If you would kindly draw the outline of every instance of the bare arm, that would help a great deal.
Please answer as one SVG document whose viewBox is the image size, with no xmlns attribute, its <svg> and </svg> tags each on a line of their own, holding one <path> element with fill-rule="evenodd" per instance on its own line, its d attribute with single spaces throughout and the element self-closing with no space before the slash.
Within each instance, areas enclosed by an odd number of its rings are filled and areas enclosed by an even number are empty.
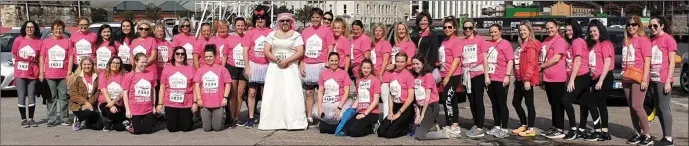
<svg viewBox="0 0 689 146">
<path fill-rule="evenodd" d="M 317 108 L 318 106 L 317 111 L 316 113 L 320 115 L 317 115 L 320 117 L 321 112 L 323 112 L 323 100 L 324 92 L 324 88 L 323 86 L 319 86 L 318 94 L 317 101 L 318 99 L 317 105 L 318 103 Z"/>
<path fill-rule="evenodd" d="M 580 56 L 576 56 L 574 59 L 573 66 L 571 74 L 569 78 L 569 82 L 574 82 L 575 78 L 576 79 L 578 71 L 579 71 L 579 67 L 581 66 L 581 58 Z"/>
<path fill-rule="evenodd" d="M 373 111 L 375 107 L 379 104 L 380 96 L 380 94 L 374 94 L 374 99 L 367 108 L 367 110 L 363 113 L 366 115 L 367 115 Z M 356 102 L 357 104 L 359 103 L 357 102 Z M 391 115 L 390 113 L 389 115 Z"/>
<path fill-rule="evenodd" d="M 540 64 L 540 68 L 543 68 L 544 69 L 552 66 L 558 63 L 560 60 L 562 56 L 561 54 L 555 54 L 554 56 L 547 61 L 541 65 Z"/>
<path fill-rule="evenodd" d="M 221 63 L 222 66 L 224 67 L 227 63 L 228 58 L 227 55 L 223 55 L 225 56 L 222 56 Z"/>
<path fill-rule="evenodd" d="M 45 68 L 44 61 L 45 57 L 43 56 L 39 56 L 39 77 L 41 78 L 45 78 Z"/>
<path fill-rule="evenodd" d="M 643 74 L 642 82 L 648 82 L 648 79 L 650 71 L 650 63 L 651 57 L 644 57 L 644 61 Z"/>
<path fill-rule="evenodd" d="M 349 94 L 350 85 L 346 85 L 348 86 L 344 86 L 344 94 L 341 96 L 339 101 L 341 101 L 338 106 L 339 107 L 343 107 L 346 102 L 347 98 Z"/>
<path fill-rule="evenodd" d="M 158 99 L 159 103 L 155 103 L 159 105 L 164 105 L 164 104 L 163 100 L 164 101 L 163 97 L 165 97 L 165 92 L 163 91 L 165 91 L 167 86 L 165 85 L 167 84 L 162 84 L 161 82 L 160 86 Z"/>
<path fill-rule="evenodd" d="M 199 60 L 200 62 L 199 58 L 200 60 L 200 55 L 197 53 L 192 53 L 193 55 L 193 67 L 197 70 L 199 69 L 200 65 Z"/>
<path fill-rule="evenodd" d="M 670 51 L 668 54 L 669 64 L 669 68 L 667 77 L 667 81 L 665 82 L 669 82 L 673 80 L 675 78 L 673 78 L 675 67 L 675 57 L 677 52 L 675 51 Z"/>
<path fill-rule="evenodd" d="M 158 51 L 156 49 L 155 51 L 151 51 L 151 55 L 152 56 L 148 57 L 147 62 L 147 67 L 152 65 L 156 65 L 158 55 Z"/>
<path fill-rule="evenodd" d="M 414 90 L 415 89 L 412 88 L 408 89 L 408 94 L 407 94 L 408 96 L 407 101 L 404 102 L 402 106 L 399 110 L 397 114 L 397 116 L 398 116 L 405 112 L 405 111 L 411 104 L 414 99 Z"/>
<path fill-rule="evenodd" d="M 377 75 L 380 81 L 381 79 L 382 81 L 382 75 L 386 68 L 388 64 L 387 62 L 389 62 L 391 56 L 390 53 L 386 53 L 384 54 L 383 55 L 383 62 L 381 62 L 381 67 L 378 71 Z"/>
</svg>

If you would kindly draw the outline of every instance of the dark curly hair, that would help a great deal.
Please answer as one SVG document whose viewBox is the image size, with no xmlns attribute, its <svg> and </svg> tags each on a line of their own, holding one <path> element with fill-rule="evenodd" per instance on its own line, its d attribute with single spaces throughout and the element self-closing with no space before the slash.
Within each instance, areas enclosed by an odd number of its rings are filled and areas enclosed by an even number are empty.
<svg viewBox="0 0 689 146">
<path fill-rule="evenodd" d="M 252 15 L 252 19 L 253 27 L 257 27 L 256 22 L 258 19 L 262 19 L 266 21 L 265 22 L 266 27 L 270 27 L 271 23 L 270 19 L 270 15 L 267 9 L 270 9 L 266 7 L 268 6 L 257 6 L 254 10 L 254 12 L 258 11 L 262 11 L 262 14 L 258 14 L 254 13 Z"/>
</svg>

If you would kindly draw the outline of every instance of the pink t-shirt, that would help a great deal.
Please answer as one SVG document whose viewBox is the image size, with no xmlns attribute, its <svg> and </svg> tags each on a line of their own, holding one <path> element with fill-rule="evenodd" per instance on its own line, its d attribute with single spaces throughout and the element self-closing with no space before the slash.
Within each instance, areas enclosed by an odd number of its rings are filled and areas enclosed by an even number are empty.
<svg viewBox="0 0 689 146">
<path fill-rule="evenodd" d="M 39 66 L 37 65 L 39 62 L 39 57 L 41 50 L 42 41 L 39 39 L 27 39 L 19 37 L 15 39 L 14 44 L 11 51 L 16 60 L 14 66 L 14 77 L 17 78 L 36 79 L 39 74 Z"/>
<path fill-rule="evenodd" d="M 207 64 L 202 64 L 195 74 L 193 79 L 194 83 L 199 83 L 199 85 L 203 102 L 203 107 L 210 108 L 221 107 L 221 104 L 224 97 L 225 88 L 225 84 L 228 83 L 228 84 L 232 82 L 231 76 L 226 68 L 219 65 L 214 65 L 210 66 Z"/>
<path fill-rule="evenodd" d="M 497 41 L 493 40 L 487 41 L 485 46 L 488 50 L 487 55 L 488 71 L 491 81 L 496 81 L 503 82 L 507 74 L 507 66 L 509 61 L 514 59 L 514 52 L 512 46 L 508 40 L 501 39 L 503 40 Z"/>
<path fill-rule="evenodd" d="M 393 102 L 398 103 L 403 103 L 407 101 L 408 97 L 408 89 L 414 89 L 414 78 L 410 72 L 405 69 L 400 72 L 395 73 L 391 80 L 389 84 L 390 88 L 390 94 L 393 98 Z"/>
<path fill-rule="evenodd" d="M 329 52 L 328 47 L 335 43 L 332 30 L 330 28 L 322 26 L 318 27 L 312 27 L 305 28 L 302 33 L 302 40 L 304 40 L 304 51 L 305 55 L 304 58 L 304 62 L 308 64 L 323 63 L 327 62 L 327 57 Z"/>
<path fill-rule="evenodd" d="M 42 41 L 41 50 L 40 54 L 44 59 L 45 78 L 50 79 L 65 79 L 68 71 L 68 63 L 68 58 L 69 60 L 68 54 L 71 54 L 72 48 L 71 43 L 68 39 L 64 38 L 56 40 L 52 36 Z"/>
<path fill-rule="evenodd" d="M 242 36 L 234 35 L 230 35 L 227 44 L 228 44 L 228 48 L 223 50 L 223 54 L 228 57 L 227 58 L 227 63 L 231 66 L 242 68 L 246 67 L 245 66 L 244 59 L 244 55 L 243 57 L 244 52 L 247 48 L 246 47 L 250 44 L 248 39 L 246 39 L 246 35 Z"/>
<path fill-rule="evenodd" d="M 263 50 L 264 52 L 264 46 L 269 33 L 272 32 L 272 29 L 266 28 L 255 28 L 250 30 L 249 30 L 247 35 L 249 40 L 248 39 L 250 49 L 248 51 L 248 56 L 251 62 L 253 62 L 259 64 L 267 64 L 268 60 L 264 57 Z"/>
<path fill-rule="evenodd" d="M 333 71 L 330 69 L 324 69 L 322 73 L 318 82 L 319 86 L 324 89 L 324 93 L 323 102 L 341 102 L 340 97 L 344 96 L 344 88 L 351 85 L 351 81 L 348 75 L 348 73 L 343 70 L 339 69 Z"/>
<path fill-rule="evenodd" d="M 176 66 L 169 64 L 166 68 L 162 70 L 160 83 L 166 86 L 164 96 L 163 95 L 165 106 L 169 107 L 180 108 L 187 108 L 191 107 L 194 99 L 193 90 L 193 78 L 195 74 L 195 70 L 192 65 L 182 66 Z"/>
<path fill-rule="evenodd" d="M 446 77 L 450 70 L 453 62 L 455 58 L 459 58 L 463 55 L 463 50 L 461 46 L 461 41 L 456 37 L 454 37 L 450 39 L 444 39 L 441 44 L 439 48 L 438 60 L 440 61 L 441 66 L 439 71 L 441 76 Z M 451 76 L 461 75 L 462 73 L 462 69 L 461 65 L 457 67 L 455 71 Z"/>
<path fill-rule="evenodd" d="M 117 74 L 111 74 L 109 80 L 106 76 L 104 71 L 99 74 L 98 84 L 99 86 L 99 90 L 104 89 L 106 88 L 108 96 L 112 99 L 110 100 L 114 100 L 119 96 L 121 96 L 121 94 L 124 90 L 125 89 L 123 85 L 125 78 L 123 73 Z M 98 101 L 99 103 L 103 103 L 106 102 L 105 98 L 106 97 L 101 94 L 105 94 L 101 92 L 99 96 Z M 124 101 L 122 98 L 120 101 L 115 104 L 122 106 Z"/>
<path fill-rule="evenodd" d="M 433 77 L 432 73 L 428 73 L 424 75 L 418 77 L 414 80 L 415 86 L 414 84 L 415 90 L 415 98 L 418 105 L 427 105 L 424 103 L 427 94 L 430 94 L 429 104 L 435 103 L 439 101 L 439 96 L 437 87 L 435 82 L 435 78 Z M 427 88 L 431 90 L 431 93 L 426 93 Z"/>
<path fill-rule="evenodd" d="M 81 60 L 81 56 L 88 56 L 92 58 L 95 58 L 95 41 L 97 38 L 97 34 L 93 32 L 81 33 L 83 32 L 76 32 L 71 34 L 70 38 L 74 51 L 72 51 L 73 54 L 75 58 L 75 60 L 74 64 L 78 64 Z"/>
<path fill-rule="evenodd" d="M 627 65 L 631 65 L 639 69 L 643 69 L 645 57 L 652 57 L 652 44 L 648 37 L 644 36 L 639 36 L 641 37 L 635 37 L 630 40 L 631 44 L 625 44 L 625 45 L 622 50 L 622 73 L 623 75 L 625 70 L 627 66 Z M 627 82 L 631 81 L 630 79 L 624 78 L 623 81 Z M 650 78 L 650 73 L 649 76 Z"/>
<path fill-rule="evenodd" d="M 589 63 L 585 61 L 589 59 L 589 53 L 585 52 L 589 50 L 587 45 L 583 38 L 578 38 L 574 40 L 573 39 L 570 49 L 568 49 L 565 56 L 566 56 L 566 67 L 567 77 L 569 77 L 572 73 L 574 63 L 574 59 L 576 56 L 580 56 L 580 67 L 578 71 L 577 76 L 583 75 L 589 73 Z"/>
<path fill-rule="evenodd" d="M 195 50 L 196 38 L 194 35 L 186 35 L 182 33 L 182 34 L 175 35 L 173 38 L 173 42 L 172 42 L 171 46 L 175 47 L 177 46 L 181 46 L 185 48 L 187 56 L 187 62 L 191 63 L 192 61 L 193 63 L 193 51 Z"/>
<path fill-rule="evenodd" d="M 132 64 L 130 63 L 131 47 L 131 42 L 129 38 L 125 38 L 122 43 L 121 41 L 118 47 L 117 45 L 117 49 L 118 55 L 122 60 L 122 63 L 125 64 Z"/>
<path fill-rule="evenodd" d="M 550 82 L 566 82 L 567 80 L 565 65 L 566 56 L 564 56 L 567 49 L 567 43 L 565 39 L 559 35 L 554 36 L 546 38 L 542 44 L 541 53 L 539 56 L 539 62 L 545 62 L 551 58 L 555 55 L 558 54 L 562 55 L 559 61 L 554 65 L 543 70 L 543 81 Z M 544 56 L 542 55 L 547 54 Z"/>
<path fill-rule="evenodd" d="M 127 91 L 128 95 L 128 102 L 132 115 L 144 115 L 152 112 L 153 108 L 153 98 L 156 98 L 155 91 L 155 87 L 157 84 L 156 80 L 157 80 L 155 72 L 145 71 L 143 72 L 131 72 L 126 74 L 124 78 L 124 86 Z"/>
<path fill-rule="evenodd" d="M 199 64 L 207 64 L 205 60 L 204 53 L 205 46 L 209 44 L 214 44 L 216 47 L 216 52 L 220 52 L 220 47 L 223 47 L 224 50 L 224 44 L 226 44 L 222 42 L 222 40 L 217 39 L 213 39 L 216 37 L 213 37 L 207 40 L 202 37 L 200 37 L 200 38 L 196 40 L 196 43 L 193 54 L 194 53 L 196 53 L 199 57 Z M 221 64 L 221 57 L 220 53 L 216 53 L 216 61 L 215 59 L 216 64 Z"/>
<path fill-rule="evenodd" d="M 589 61 L 588 59 L 589 66 L 589 70 L 593 73 L 592 78 L 593 79 L 598 79 L 602 73 L 603 72 L 604 62 L 605 58 L 610 58 L 611 62 L 610 61 L 609 71 L 613 70 L 615 65 L 615 56 L 613 44 L 609 41 L 604 41 L 603 43 L 599 42 L 594 45 L 590 50 L 588 53 L 589 55 Z M 590 57 L 593 55 L 595 57 Z"/>
<path fill-rule="evenodd" d="M 345 57 L 350 57 L 351 60 L 351 41 L 347 38 L 343 36 L 339 36 L 341 37 L 337 37 L 334 39 L 336 43 L 335 44 L 335 52 L 337 52 L 339 56 L 340 64 L 339 62 L 339 67 L 344 67 L 346 62 Z"/>
<path fill-rule="evenodd" d="M 116 48 L 116 46 L 120 46 L 119 43 L 120 42 L 114 42 L 112 46 L 108 46 L 109 42 L 104 42 L 98 46 L 97 45 L 96 52 L 96 59 L 95 57 L 96 64 L 96 68 L 100 70 L 98 71 L 102 71 L 106 69 L 107 63 L 111 57 L 116 56 L 117 56 L 118 51 Z"/>
<path fill-rule="evenodd" d="M 131 57 L 134 59 L 135 55 L 138 53 L 143 53 L 147 55 L 150 58 L 152 51 L 157 51 L 157 40 L 152 37 L 148 37 L 144 39 L 138 38 L 132 41 Z M 157 60 L 156 58 L 152 64 L 153 65 L 148 66 L 145 70 L 152 72 L 157 75 Z M 150 61 L 149 64 L 151 64 Z"/>
<path fill-rule="evenodd" d="M 352 67 L 356 67 L 360 65 L 364 58 L 363 54 L 367 51 L 370 51 L 371 49 L 371 42 L 369 38 L 366 35 L 362 34 L 361 36 L 357 37 L 353 37 L 352 44 L 352 48 L 353 46 L 352 52 L 354 57 L 352 60 L 351 68 Z"/>
<path fill-rule="evenodd" d="M 171 42 L 164 39 L 156 39 L 158 55 L 158 64 L 157 62 L 158 70 L 159 75 L 163 69 L 168 63 L 168 62 L 174 54 L 172 44 Z"/>
<path fill-rule="evenodd" d="M 372 60 L 374 64 L 376 69 L 382 69 L 382 65 L 385 63 L 383 61 L 385 53 L 386 54 L 388 54 L 392 57 L 391 54 L 392 48 L 391 44 L 387 41 L 386 40 L 382 40 L 378 42 L 377 42 L 371 51 L 371 60 Z M 390 58 L 389 58 L 388 62 L 391 62 L 389 61 L 394 60 L 394 58 Z"/>
<path fill-rule="evenodd" d="M 675 60 L 674 59 L 675 56 L 668 56 L 668 52 L 677 52 L 677 43 L 672 36 L 665 33 L 664 35 L 656 36 L 653 40 L 652 54 L 651 65 L 650 75 L 651 81 L 657 81 L 655 82 L 665 83 L 668 77 L 667 77 L 669 69 L 669 59 Z M 669 81 L 673 82 L 674 78 Z"/>
<path fill-rule="evenodd" d="M 403 52 L 410 58 L 414 57 L 416 49 L 416 45 L 410 40 L 406 41 L 400 42 L 396 42 L 395 46 L 392 47 L 391 51 L 391 55 L 389 63 L 392 64 L 394 64 L 394 60 L 393 60 L 399 52 Z"/>
<path fill-rule="evenodd" d="M 357 110 L 358 113 L 364 113 L 371 104 L 375 95 L 380 95 L 381 89 L 381 84 L 375 76 L 371 75 L 370 75 L 366 78 L 360 78 L 356 80 L 357 82 L 356 88 L 358 101 Z M 371 113 L 376 113 L 376 114 L 380 113 L 379 108 L 379 106 L 375 106 Z M 379 100 L 386 99 L 387 101 L 387 97 L 383 98 L 379 97 Z"/>
<path fill-rule="evenodd" d="M 487 53 L 487 48 L 482 46 L 486 45 L 485 44 L 485 40 L 482 36 L 478 36 L 473 39 L 464 39 L 460 41 L 461 45 L 460 49 L 462 49 L 462 66 L 464 69 L 475 70 L 479 70 L 477 71 L 470 71 L 469 73 L 471 78 L 483 74 L 482 63 L 483 65 L 483 53 Z"/>
</svg>

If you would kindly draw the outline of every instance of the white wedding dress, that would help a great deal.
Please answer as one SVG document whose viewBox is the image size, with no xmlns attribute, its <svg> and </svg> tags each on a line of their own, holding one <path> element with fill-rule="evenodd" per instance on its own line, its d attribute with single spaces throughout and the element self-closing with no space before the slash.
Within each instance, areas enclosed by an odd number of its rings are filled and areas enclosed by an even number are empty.
<svg viewBox="0 0 689 146">
<path fill-rule="evenodd" d="M 308 124 L 305 112 L 305 99 L 301 85 L 301 80 L 297 60 L 282 70 L 275 62 L 270 62 L 268 66 L 265 79 L 264 90 L 261 108 L 260 122 L 258 126 L 258 130 L 277 130 L 284 129 L 289 130 L 306 129 Z M 288 39 L 280 39 L 275 36 L 276 32 L 281 30 L 276 30 L 268 35 L 265 41 L 271 45 L 272 54 L 281 59 L 288 58 L 296 54 L 296 47 L 304 44 L 300 34 L 296 32 Z"/>
</svg>

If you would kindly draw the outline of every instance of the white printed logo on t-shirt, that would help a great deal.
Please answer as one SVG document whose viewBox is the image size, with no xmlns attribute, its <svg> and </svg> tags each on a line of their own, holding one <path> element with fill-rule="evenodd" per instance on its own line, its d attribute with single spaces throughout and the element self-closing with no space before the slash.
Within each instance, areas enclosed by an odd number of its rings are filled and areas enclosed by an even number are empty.
<svg viewBox="0 0 689 146">
<path fill-rule="evenodd" d="M 97 68 L 101 69 L 105 69 L 108 61 L 110 59 L 111 55 L 112 52 L 106 46 L 102 46 L 96 50 L 96 55 L 97 61 L 96 59 L 97 64 Z"/>
<path fill-rule="evenodd" d="M 592 73 L 596 71 L 596 61 L 597 57 L 595 53 L 595 51 L 593 48 L 590 52 L 589 50 L 589 69 L 590 69 Z"/>
<path fill-rule="evenodd" d="M 233 60 L 235 64 L 235 67 L 245 67 L 245 65 L 243 55 L 243 46 L 241 44 L 237 44 L 233 49 Z"/>
<path fill-rule="evenodd" d="M 320 52 L 323 48 L 323 42 L 321 38 L 314 34 L 306 40 L 306 47 L 305 56 L 309 58 L 315 58 L 319 57 L 320 53 Z"/>
<path fill-rule="evenodd" d="M 339 84 L 332 78 L 324 82 L 324 84 L 325 90 L 323 100 L 323 102 L 327 102 L 329 103 L 336 102 L 339 95 Z"/>
<path fill-rule="evenodd" d="M 150 101 L 152 86 L 150 82 L 145 79 L 140 79 L 135 85 L 135 100 L 138 102 L 145 102 Z"/>
<path fill-rule="evenodd" d="M 359 86 L 358 90 L 357 88 L 358 95 L 357 93 L 358 102 L 361 103 L 366 103 L 371 102 L 371 98 L 370 91 L 369 92 L 371 85 L 371 80 L 366 80 L 368 81 L 360 81 Z"/>
<path fill-rule="evenodd" d="M 185 91 L 188 86 L 187 82 L 188 80 L 186 76 L 179 72 L 177 72 L 170 76 L 168 80 L 170 87 L 170 101 L 172 102 L 179 103 L 183 103 Z"/>
<path fill-rule="evenodd" d="M 547 50 L 546 45 L 543 45 L 541 49 L 541 53 L 539 55 L 539 63 L 541 63 L 541 64 L 545 62 L 547 60 L 546 55 L 547 57 Z"/>
<path fill-rule="evenodd" d="M 66 56 L 66 50 L 60 46 L 58 45 L 56 45 L 48 49 L 48 60 L 49 68 L 62 68 L 64 67 L 64 63 Z"/>
<path fill-rule="evenodd" d="M 123 60 L 121 61 L 125 64 L 129 64 L 130 56 L 130 50 L 129 46 L 125 43 L 123 43 L 123 44 L 119 46 L 118 51 L 118 56 Z"/>
<path fill-rule="evenodd" d="M 122 92 L 123 90 L 121 86 L 117 83 L 115 82 L 111 82 L 111 83 L 107 85 L 107 87 L 108 95 L 111 100 L 115 100 Z"/>
<path fill-rule="evenodd" d="M 660 81 L 660 72 L 662 68 L 663 57 L 663 53 L 656 44 L 652 48 L 651 68 L 650 73 L 651 81 Z"/>
<path fill-rule="evenodd" d="M 142 46 L 140 45 L 136 47 L 132 50 L 132 54 L 137 55 L 135 54 L 142 53 L 146 55 L 147 55 L 146 53 L 146 49 Z"/>
<path fill-rule="evenodd" d="M 415 94 L 415 99 L 416 99 L 418 104 L 423 105 L 425 104 L 423 103 L 426 97 L 426 90 L 422 85 L 423 80 L 421 79 L 415 79 L 415 90 L 414 88 Z"/>
<path fill-rule="evenodd" d="M 440 69 L 442 71 L 446 70 L 445 69 L 444 65 L 445 67 L 446 58 L 445 60 L 446 56 L 445 49 L 444 50 L 445 46 L 444 45 L 442 46 L 440 46 L 438 50 L 438 61 L 439 61 L 441 66 Z"/>
<path fill-rule="evenodd" d="M 371 49 L 370 54 L 371 60 L 374 65 L 378 62 L 377 61 L 376 62 L 377 58 L 375 49 Z"/>
<path fill-rule="evenodd" d="M 187 59 L 193 59 L 193 45 L 189 43 L 187 43 L 181 47 L 185 48 Z"/>
<path fill-rule="evenodd" d="M 169 50 L 168 46 L 158 46 L 157 48 L 159 52 L 158 63 L 163 63 L 163 64 L 167 62 L 169 58 Z"/>
<path fill-rule="evenodd" d="M 401 103 L 400 96 L 401 98 L 401 93 L 402 91 L 401 86 L 397 80 L 394 80 L 389 84 L 390 88 L 391 95 L 393 99 L 393 102 L 397 103 Z"/>
<path fill-rule="evenodd" d="M 488 52 L 489 52 L 487 59 L 488 65 L 488 73 L 491 74 L 495 73 L 497 63 L 497 59 L 498 53 L 495 47 L 490 47 Z"/>
<path fill-rule="evenodd" d="M 263 50 L 264 52 L 264 46 L 266 41 L 266 37 L 262 35 L 261 36 L 257 38 L 254 42 L 254 49 L 255 57 L 264 57 Z"/>
<path fill-rule="evenodd" d="M 36 53 L 34 49 L 28 45 L 27 45 L 23 47 L 19 50 L 19 56 L 23 58 L 35 57 L 36 55 Z M 27 71 L 29 67 L 29 63 L 24 61 L 17 61 L 17 68 L 18 70 L 22 70 Z"/>
</svg>

